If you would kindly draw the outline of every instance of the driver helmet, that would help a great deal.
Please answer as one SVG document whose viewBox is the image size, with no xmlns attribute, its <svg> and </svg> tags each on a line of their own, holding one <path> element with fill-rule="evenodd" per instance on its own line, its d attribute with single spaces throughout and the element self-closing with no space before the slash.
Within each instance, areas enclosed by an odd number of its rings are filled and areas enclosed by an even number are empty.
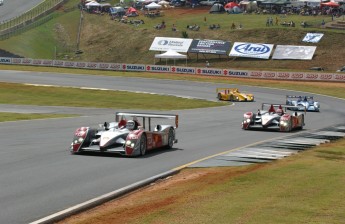
<svg viewBox="0 0 345 224">
<path fill-rule="evenodd" d="M 284 115 L 283 114 L 283 110 L 279 108 L 279 109 L 276 110 L 276 113 L 280 116 Z"/>
<path fill-rule="evenodd" d="M 129 120 L 128 122 L 127 120 L 126 128 L 129 130 L 134 130 L 136 128 L 136 124 L 134 120 Z"/>
</svg>

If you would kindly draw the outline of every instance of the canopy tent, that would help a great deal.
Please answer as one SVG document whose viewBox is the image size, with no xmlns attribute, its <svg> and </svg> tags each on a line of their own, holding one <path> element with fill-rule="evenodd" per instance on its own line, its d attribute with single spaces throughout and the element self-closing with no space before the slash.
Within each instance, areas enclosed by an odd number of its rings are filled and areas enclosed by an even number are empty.
<svg viewBox="0 0 345 224">
<path fill-rule="evenodd" d="M 261 2 L 260 5 L 286 5 L 292 3 L 288 0 L 265 0 Z"/>
<path fill-rule="evenodd" d="M 243 8 L 243 10 L 245 10 L 249 12 L 255 11 L 257 8 L 257 2 L 255 1 L 250 1 L 244 0 L 246 1 L 242 1 L 238 4 L 240 4 L 241 8 Z"/>
<path fill-rule="evenodd" d="M 92 2 L 94 1 L 84 4 L 88 7 L 99 6 L 101 5 L 101 4 L 97 2 Z"/>
<path fill-rule="evenodd" d="M 148 10 L 153 9 L 158 9 L 162 8 L 162 6 L 154 2 L 151 3 L 145 6 L 145 8 L 150 9 Z"/>
<path fill-rule="evenodd" d="M 230 9 L 236 6 L 239 7 L 240 7 L 240 5 L 234 2 L 230 2 L 228 3 L 223 7 L 227 10 L 228 9 Z"/>
<path fill-rule="evenodd" d="M 332 7 L 339 7 L 340 5 L 338 3 L 334 2 L 324 2 L 326 3 L 321 3 L 321 7 L 325 6 Z"/>
<path fill-rule="evenodd" d="M 223 5 L 219 3 L 214 3 L 210 9 L 209 13 L 221 13 L 225 12 L 225 10 Z"/>
<path fill-rule="evenodd" d="M 160 1 L 156 4 L 163 5 L 167 5 L 171 4 L 167 1 L 163 0 L 161 1 Z"/>
<path fill-rule="evenodd" d="M 138 16 L 139 15 L 136 9 L 132 7 L 131 7 L 127 9 L 126 15 L 129 16 Z"/>
<path fill-rule="evenodd" d="M 102 3 L 101 2 L 100 7 L 106 7 L 104 8 L 110 7 L 108 8 L 112 7 L 110 3 Z"/>
<path fill-rule="evenodd" d="M 160 54 L 155 54 L 155 59 L 157 58 L 162 59 L 166 59 L 166 63 L 167 63 L 167 59 L 174 59 L 174 66 L 175 64 L 175 60 L 178 59 L 186 59 L 186 67 L 187 65 L 187 55 L 184 55 L 177 52 L 173 50 L 170 49 L 164 53 Z"/>
</svg>

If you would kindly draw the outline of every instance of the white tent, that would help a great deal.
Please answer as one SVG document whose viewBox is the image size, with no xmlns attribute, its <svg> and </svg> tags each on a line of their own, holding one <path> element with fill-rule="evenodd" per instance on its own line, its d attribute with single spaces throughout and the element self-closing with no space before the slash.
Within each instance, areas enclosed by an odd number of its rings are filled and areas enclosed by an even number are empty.
<svg viewBox="0 0 345 224">
<path fill-rule="evenodd" d="M 144 7 L 150 10 L 151 9 L 158 9 L 162 7 L 163 6 L 156 4 L 158 3 L 153 2 L 149 4 Z"/>
<path fill-rule="evenodd" d="M 100 6 L 101 4 L 97 2 L 90 2 L 86 4 L 87 7 L 96 6 Z"/>
<path fill-rule="evenodd" d="M 155 58 L 164 59 L 166 59 L 166 63 L 167 63 L 167 59 L 174 59 L 174 66 L 175 64 L 175 60 L 178 59 L 186 59 L 186 66 L 187 64 L 187 55 L 184 55 L 177 52 L 173 50 L 169 49 L 167 52 L 160 54 L 155 54 Z"/>
<path fill-rule="evenodd" d="M 160 1 L 156 4 L 161 5 L 169 5 L 169 2 L 164 0 Z"/>
</svg>

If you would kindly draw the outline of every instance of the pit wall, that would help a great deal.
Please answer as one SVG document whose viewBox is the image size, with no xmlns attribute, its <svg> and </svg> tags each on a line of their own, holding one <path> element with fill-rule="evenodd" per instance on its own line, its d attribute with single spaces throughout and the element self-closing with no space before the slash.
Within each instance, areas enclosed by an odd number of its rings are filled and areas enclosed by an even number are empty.
<svg viewBox="0 0 345 224">
<path fill-rule="evenodd" d="M 24 65 L 39 66 L 54 67 L 73 68 L 116 71 L 139 72 L 150 72 L 165 73 L 180 74 L 199 75 L 223 77 L 234 77 L 251 78 L 277 80 L 298 80 L 303 81 L 307 80 L 314 81 L 341 82 L 345 82 L 345 73 L 309 72 L 293 72 L 271 71 L 249 70 L 222 69 L 216 68 L 209 68 L 189 67 L 175 66 L 153 65 L 137 64 L 115 63 L 80 62 L 57 60 L 36 59 L 24 58 L 12 58 L 0 57 L 0 64 Z"/>
</svg>

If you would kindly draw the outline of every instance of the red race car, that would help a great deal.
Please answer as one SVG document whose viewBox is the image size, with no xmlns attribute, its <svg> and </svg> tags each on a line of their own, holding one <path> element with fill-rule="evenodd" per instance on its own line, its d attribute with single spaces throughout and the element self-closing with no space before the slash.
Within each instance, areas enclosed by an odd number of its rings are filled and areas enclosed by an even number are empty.
<svg viewBox="0 0 345 224">
<path fill-rule="evenodd" d="M 244 115 L 242 125 L 242 129 L 246 130 L 251 129 L 277 130 L 283 132 L 289 132 L 295 129 L 302 129 L 304 125 L 304 117 L 305 113 L 301 113 L 296 111 L 291 113 L 287 112 L 286 109 L 294 109 L 299 107 L 287 105 L 271 104 L 263 103 L 260 111 L 260 109 L 256 112 L 246 112 Z M 268 110 L 263 108 L 268 106 Z"/>
<path fill-rule="evenodd" d="M 70 151 L 74 154 L 91 151 L 94 152 L 102 152 L 115 153 L 130 156 L 134 156 L 145 155 L 146 151 L 164 147 L 168 148 L 172 148 L 174 143 L 177 143 L 176 134 L 176 129 L 178 126 L 178 115 L 166 114 L 131 113 L 125 112 L 117 112 L 115 115 L 115 122 L 106 123 L 100 125 L 100 129 L 85 127 L 78 128 L 74 134 L 74 138 L 70 147 Z M 173 120 L 173 124 L 166 124 L 167 120 Z M 164 124 L 161 123 L 165 120 Z"/>
</svg>

